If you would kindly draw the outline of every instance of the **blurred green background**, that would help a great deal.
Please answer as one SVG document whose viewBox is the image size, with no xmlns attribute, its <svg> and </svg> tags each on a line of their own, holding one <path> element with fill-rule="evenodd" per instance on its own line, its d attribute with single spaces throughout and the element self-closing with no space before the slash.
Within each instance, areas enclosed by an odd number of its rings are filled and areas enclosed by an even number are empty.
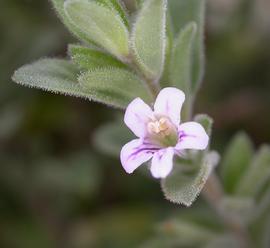
<svg viewBox="0 0 270 248">
<path fill-rule="evenodd" d="M 95 133 L 103 125 L 121 117 L 121 112 L 96 103 L 22 87 L 10 81 L 13 71 L 25 63 L 29 63 L 43 57 L 66 57 L 67 43 L 78 42 L 70 36 L 55 14 L 50 3 L 44 0 L 0 0 L 0 247 L 6 248 L 67 247 L 138 247 L 151 237 L 162 222 L 166 221 L 175 213 L 181 213 L 185 208 L 174 205 L 164 200 L 159 183 L 142 170 L 131 176 L 125 174 L 117 157 L 112 156 L 117 148 Z M 270 99 L 270 3 L 264 0 L 208 0 L 207 22 L 205 34 L 207 65 L 203 86 L 199 93 L 195 113 L 207 112 L 215 120 L 212 147 L 222 152 L 229 139 L 239 130 L 244 130 L 249 134 L 256 146 L 270 141 L 270 117 L 269 113 Z M 205 204 L 200 197 L 193 208 L 199 208 Z M 103 148 L 109 153 L 104 155 L 99 148 Z"/>
</svg>

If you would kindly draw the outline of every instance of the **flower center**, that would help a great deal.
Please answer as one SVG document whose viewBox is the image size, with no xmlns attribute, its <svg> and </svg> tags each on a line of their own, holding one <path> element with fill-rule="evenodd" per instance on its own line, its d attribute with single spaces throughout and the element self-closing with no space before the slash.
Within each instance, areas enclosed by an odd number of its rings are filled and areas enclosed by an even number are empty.
<svg viewBox="0 0 270 248">
<path fill-rule="evenodd" d="M 164 147 L 173 146 L 175 146 L 178 140 L 177 131 L 176 127 L 175 126 L 168 117 L 160 117 L 150 121 L 147 126 L 147 129 L 151 139 L 153 141 Z"/>
</svg>

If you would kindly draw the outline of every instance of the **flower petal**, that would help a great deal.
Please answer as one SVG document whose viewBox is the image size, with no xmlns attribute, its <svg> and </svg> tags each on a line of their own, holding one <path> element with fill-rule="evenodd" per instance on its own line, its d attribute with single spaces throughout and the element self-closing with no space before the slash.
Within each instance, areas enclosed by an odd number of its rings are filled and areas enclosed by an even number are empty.
<svg viewBox="0 0 270 248">
<path fill-rule="evenodd" d="M 147 161 L 152 157 L 155 152 L 159 150 L 159 148 L 155 147 L 150 144 L 145 144 L 143 140 L 141 139 L 135 139 L 128 143 L 124 146 L 123 147 L 120 154 L 120 159 L 123 167 L 127 173 L 131 173 L 143 163 Z"/>
<path fill-rule="evenodd" d="M 164 115 L 169 116 L 171 120 L 176 126 L 179 125 L 180 121 L 180 114 L 183 103 L 185 99 L 185 94 L 180 90 L 176 88 L 171 87 L 167 87 L 167 88 L 162 89 L 158 95 L 155 103 L 154 108 L 155 113 Z"/>
<path fill-rule="evenodd" d="M 140 98 L 136 98 L 129 104 L 126 110 L 124 120 L 125 123 L 134 134 L 138 137 L 143 137 L 146 133 L 146 125 L 149 120 L 149 119 L 153 117 L 153 112 L 151 108 L 142 100 Z"/>
<path fill-rule="evenodd" d="M 169 148 L 161 150 L 154 155 L 152 161 L 151 168 L 151 172 L 154 178 L 164 178 L 169 175 L 173 167 L 173 161 L 174 149 L 171 147 L 169 147 Z"/>
<path fill-rule="evenodd" d="M 209 140 L 209 138 L 203 126 L 196 122 L 188 122 L 181 124 L 179 127 L 179 141 L 176 147 L 177 150 L 188 149 L 194 149 L 203 150 L 207 147 Z"/>
</svg>

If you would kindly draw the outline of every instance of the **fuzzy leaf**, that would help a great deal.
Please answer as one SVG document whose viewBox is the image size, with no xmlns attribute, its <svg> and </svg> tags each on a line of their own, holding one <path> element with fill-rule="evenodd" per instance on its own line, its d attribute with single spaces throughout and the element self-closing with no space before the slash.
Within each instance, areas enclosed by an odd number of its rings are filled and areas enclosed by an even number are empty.
<svg viewBox="0 0 270 248">
<path fill-rule="evenodd" d="M 128 42 L 129 36 L 128 31 L 125 25 L 122 21 L 118 14 L 111 10 L 97 3 L 92 1 L 78 0 L 67 0 L 64 5 L 65 12 L 69 19 L 71 23 L 75 26 L 84 34 L 90 39 L 94 41 L 94 42 L 119 58 L 123 60 L 129 53 Z"/>
<path fill-rule="evenodd" d="M 73 24 L 67 16 L 64 10 L 64 6 L 65 0 L 51 0 L 52 3 L 54 8 L 62 21 L 69 31 L 79 39 L 89 44 L 95 44 L 95 42 L 90 38 L 75 25 Z"/>
<path fill-rule="evenodd" d="M 174 28 L 177 34 L 187 23 L 194 22 L 197 24 L 197 32 L 195 36 L 194 41 L 192 72 L 192 77 L 191 88 L 193 92 L 197 91 L 201 83 L 204 71 L 204 63 L 205 65 L 204 56 L 204 44 L 203 42 L 204 28 L 205 1 L 206 0 L 169 0 L 169 7 L 172 17 Z"/>
<path fill-rule="evenodd" d="M 93 141 L 95 146 L 102 152 L 114 157 L 119 157 L 119 156 L 122 146 L 134 138 L 134 137 L 122 121 L 116 121 L 118 122 L 109 123 L 102 126 L 98 129 L 94 136 L 94 137 Z"/>
<path fill-rule="evenodd" d="M 95 0 L 98 2 L 105 5 L 106 6 L 112 10 L 116 11 L 116 12 L 121 18 L 124 24 L 128 27 L 129 27 L 129 23 L 127 15 L 127 12 L 125 8 L 123 2 L 122 4 L 121 0 Z"/>
<path fill-rule="evenodd" d="M 91 96 L 93 100 L 117 107 L 124 108 L 130 103 L 130 101 L 137 97 L 143 98 L 146 102 L 151 102 L 151 98 L 146 88 L 141 80 L 135 75 L 131 72 L 123 69 L 111 68 L 103 69 L 97 69 L 89 71 L 83 74 L 79 78 L 79 82 L 82 86 Z"/>
<path fill-rule="evenodd" d="M 32 64 L 23 66 L 15 72 L 12 78 L 15 82 L 26 86 L 39 88 L 44 90 L 49 91 L 56 93 L 61 93 L 63 94 L 86 98 L 91 98 L 89 94 L 81 87 L 77 81 L 77 76 L 78 72 L 75 66 L 71 63 L 65 60 L 57 59 L 43 59 Z"/>
<path fill-rule="evenodd" d="M 184 172 L 181 168 L 183 165 L 179 164 L 175 164 L 175 167 L 172 173 L 166 178 L 162 180 L 162 189 L 165 195 L 166 199 L 174 203 L 183 204 L 189 207 L 200 193 L 208 178 L 214 167 L 217 163 L 217 156 L 218 156 L 215 152 L 211 152 L 205 156 L 201 164 L 197 170 L 189 173 Z"/>
<path fill-rule="evenodd" d="M 250 167 L 246 170 L 244 175 L 242 177 L 236 189 L 236 193 L 239 195 L 248 196 L 256 196 L 256 194 L 260 192 L 265 183 L 269 180 L 270 176 L 270 146 L 265 145 L 260 148 L 260 149 L 255 156 Z"/>
<path fill-rule="evenodd" d="M 222 175 L 224 186 L 225 191 L 228 193 L 233 193 L 241 180 L 241 176 L 242 176 L 249 166 L 251 162 L 253 154 L 253 149 L 252 144 L 248 136 L 244 133 L 238 133 L 229 144 L 224 156 L 221 167 L 222 171 Z"/>
<path fill-rule="evenodd" d="M 191 88 L 192 68 L 193 42 L 196 32 L 196 23 L 192 22 L 193 23 L 188 24 L 182 29 L 174 43 L 173 54 L 172 53 L 171 65 L 170 82 L 172 86 L 182 89 L 186 94 L 187 98 L 191 96 Z"/>
<path fill-rule="evenodd" d="M 147 77 L 151 79 L 159 79 L 162 74 L 164 65 L 166 44 L 166 16 L 167 0 L 148 0 L 143 3 L 142 8 L 138 14 L 134 27 L 131 40 L 131 43 L 136 61 L 138 65 Z"/>
<path fill-rule="evenodd" d="M 203 126 L 206 131 L 206 132 L 208 135 L 210 137 L 212 133 L 213 119 L 206 114 L 198 114 L 194 117 L 194 121 L 199 123 Z"/>
<path fill-rule="evenodd" d="M 164 67 L 162 76 L 160 79 L 161 88 L 168 87 L 171 85 L 170 82 L 170 73 L 171 59 L 172 55 L 173 43 L 174 35 L 172 25 L 170 14 L 167 10 L 166 25 L 166 45 L 165 52 Z"/>
<path fill-rule="evenodd" d="M 81 69 L 86 70 L 91 70 L 96 68 L 113 67 L 123 68 L 126 67 L 124 64 L 110 55 L 102 51 L 78 45 L 69 45 L 69 53 L 71 57 L 73 62 Z"/>
</svg>

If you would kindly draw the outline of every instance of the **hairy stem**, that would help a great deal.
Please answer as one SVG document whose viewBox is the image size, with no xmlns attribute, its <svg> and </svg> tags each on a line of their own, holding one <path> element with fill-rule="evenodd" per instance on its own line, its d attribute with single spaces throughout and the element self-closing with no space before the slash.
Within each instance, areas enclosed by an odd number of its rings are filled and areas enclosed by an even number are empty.
<svg viewBox="0 0 270 248">
<path fill-rule="evenodd" d="M 151 79 L 146 76 L 140 69 L 135 61 L 134 56 L 131 54 L 130 54 L 127 59 L 127 60 L 126 64 L 144 81 L 152 96 L 155 99 L 159 92 L 161 88 L 160 89 L 159 79 Z"/>
<path fill-rule="evenodd" d="M 245 248 L 252 247 L 250 241 L 248 233 L 244 225 L 238 216 L 233 215 L 225 209 L 223 208 L 222 203 L 222 202 L 224 198 L 224 193 L 220 182 L 219 179 L 214 172 L 213 172 L 211 176 L 209 178 L 202 192 L 204 196 L 208 202 L 217 213 L 219 215 L 223 222 L 227 227 L 233 234 L 237 239 L 241 248 Z"/>
</svg>

